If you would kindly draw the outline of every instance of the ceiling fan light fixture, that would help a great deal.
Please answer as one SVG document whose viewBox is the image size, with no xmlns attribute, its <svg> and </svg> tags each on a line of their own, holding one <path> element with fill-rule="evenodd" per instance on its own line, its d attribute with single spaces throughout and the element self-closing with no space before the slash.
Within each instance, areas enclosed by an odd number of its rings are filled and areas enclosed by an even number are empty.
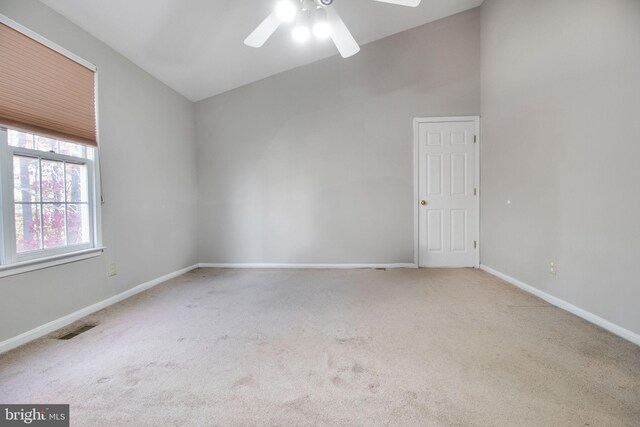
<svg viewBox="0 0 640 427">
<path fill-rule="evenodd" d="M 275 12 L 277 16 L 282 22 L 287 23 L 292 22 L 295 18 L 298 11 L 296 5 L 292 1 L 288 0 L 280 0 L 276 5 Z"/>
<path fill-rule="evenodd" d="M 244 41 L 245 45 L 256 48 L 262 47 L 265 43 L 283 23 L 291 23 L 295 21 L 294 27 L 291 33 L 295 41 L 299 43 L 307 43 L 313 34 L 319 40 L 331 38 L 342 57 L 347 58 L 354 55 L 360 51 L 360 47 L 340 16 L 333 6 L 334 0 L 278 0 L 274 9 Z M 404 6 L 417 7 L 422 0 L 376 0 L 374 1 Z"/>
<path fill-rule="evenodd" d="M 322 40 L 328 39 L 331 35 L 331 27 L 327 21 L 322 20 L 315 23 L 313 27 L 313 33 L 317 39 Z"/>
<path fill-rule="evenodd" d="M 303 25 L 296 25 L 293 29 L 291 34 L 294 40 L 299 43 L 303 43 L 308 42 L 311 36 L 311 32 L 307 26 Z"/>
</svg>

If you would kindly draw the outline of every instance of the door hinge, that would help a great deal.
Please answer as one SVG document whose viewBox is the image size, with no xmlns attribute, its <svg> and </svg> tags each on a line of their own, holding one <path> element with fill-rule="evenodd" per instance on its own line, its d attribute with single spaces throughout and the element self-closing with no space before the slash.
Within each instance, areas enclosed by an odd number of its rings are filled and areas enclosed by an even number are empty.
<svg viewBox="0 0 640 427">
<path fill-rule="evenodd" d="M 477 143 L 477 135 L 474 135 L 473 142 L 476 143 Z"/>
<path fill-rule="evenodd" d="M 474 196 L 477 196 L 477 188 L 474 188 Z"/>
<path fill-rule="evenodd" d="M 474 241 L 474 249 L 477 249 L 477 241 Z"/>
</svg>

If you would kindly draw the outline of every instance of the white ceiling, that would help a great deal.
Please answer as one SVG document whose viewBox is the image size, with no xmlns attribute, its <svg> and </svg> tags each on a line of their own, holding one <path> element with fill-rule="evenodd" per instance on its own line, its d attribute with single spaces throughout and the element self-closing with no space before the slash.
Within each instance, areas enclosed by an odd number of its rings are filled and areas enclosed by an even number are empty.
<svg viewBox="0 0 640 427">
<path fill-rule="evenodd" d="M 107 44 L 145 70 L 192 101 L 201 100 L 287 70 L 337 54 L 332 42 L 311 42 L 305 45 L 295 44 L 283 26 L 260 50 L 244 46 L 243 41 L 272 10 L 276 0 L 40 0 Z M 360 45 L 481 5 L 482 0 L 425 0 L 416 8 L 398 6 L 367 0 L 336 0 L 334 5 Z"/>
</svg>

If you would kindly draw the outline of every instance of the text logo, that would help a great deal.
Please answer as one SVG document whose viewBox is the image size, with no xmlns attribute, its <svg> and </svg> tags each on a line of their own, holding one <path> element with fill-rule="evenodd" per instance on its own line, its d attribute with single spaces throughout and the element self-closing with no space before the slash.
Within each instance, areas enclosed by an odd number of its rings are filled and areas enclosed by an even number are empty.
<svg viewBox="0 0 640 427">
<path fill-rule="evenodd" d="M 69 427 L 69 405 L 59 405 L 61 404 L 51 405 L 14 404 L 12 405 L 0 405 L 0 427 L 28 426 L 49 427 Z"/>
</svg>

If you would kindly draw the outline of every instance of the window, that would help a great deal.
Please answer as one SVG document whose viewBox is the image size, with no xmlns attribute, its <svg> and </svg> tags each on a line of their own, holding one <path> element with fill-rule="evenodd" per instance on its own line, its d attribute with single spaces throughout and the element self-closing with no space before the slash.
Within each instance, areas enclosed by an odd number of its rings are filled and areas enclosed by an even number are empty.
<svg viewBox="0 0 640 427">
<path fill-rule="evenodd" d="M 93 147 L 54 139 L 10 129 L 0 129 L 0 156 L 2 160 L 1 187 L 2 224 L 3 242 L 1 262 L 3 266 L 78 252 L 96 247 L 96 206 L 95 151 Z"/>
<path fill-rule="evenodd" d="M 97 110 L 96 95 L 97 67 L 90 63 L 0 14 L 0 128 L 0 277 L 96 256 L 101 252 L 99 218 L 99 190 Z"/>
</svg>

